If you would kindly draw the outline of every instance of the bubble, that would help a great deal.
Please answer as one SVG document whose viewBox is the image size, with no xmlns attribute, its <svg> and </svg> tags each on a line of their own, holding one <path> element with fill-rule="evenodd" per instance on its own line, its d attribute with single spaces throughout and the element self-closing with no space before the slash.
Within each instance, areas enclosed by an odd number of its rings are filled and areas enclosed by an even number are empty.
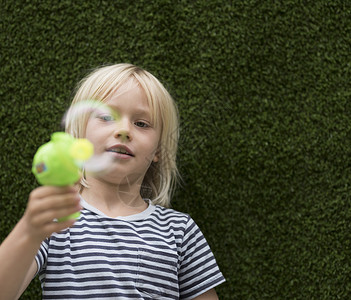
<svg viewBox="0 0 351 300">
<path fill-rule="evenodd" d="M 65 129 L 68 123 L 73 124 L 76 122 L 80 122 L 83 118 L 81 117 L 88 118 L 92 118 L 98 115 L 105 115 L 111 117 L 111 120 L 117 120 L 120 118 L 118 112 L 102 102 L 94 100 L 84 100 L 72 105 L 69 109 L 64 115 L 61 122 L 61 126 Z"/>
<path fill-rule="evenodd" d="M 85 162 L 84 167 L 85 172 L 88 173 L 93 176 L 96 175 L 100 175 L 108 172 L 109 169 L 113 160 L 112 156 L 107 154 L 108 153 L 102 153 L 104 154 L 97 155 L 93 155 L 89 160 Z"/>
<path fill-rule="evenodd" d="M 102 102 L 93 100 L 84 100 L 72 105 L 69 109 L 64 115 L 61 123 L 62 127 L 66 128 L 66 126 L 81 122 L 87 121 L 91 118 L 93 118 L 97 116 L 101 116 L 111 122 L 117 121 L 120 117 L 117 111 Z M 93 176 L 97 176 L 108 172 L 112 162 L 113 158 L 107 153 L 103 153 L 101 154 L 95 154 L 88 160 L 82 164 L 82 168 L 83 168 L 85 172 Z M 73 134 L 77 136 L 79 134 Z"/>
</svg>

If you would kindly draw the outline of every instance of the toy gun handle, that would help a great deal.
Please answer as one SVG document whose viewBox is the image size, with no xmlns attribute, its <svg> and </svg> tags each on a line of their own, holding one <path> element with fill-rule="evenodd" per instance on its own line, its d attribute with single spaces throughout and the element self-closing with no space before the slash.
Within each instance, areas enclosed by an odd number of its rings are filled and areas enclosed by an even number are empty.
<svg viewBox="0 0 351 300">
<path fill-rule="evenodd" d="M 51 140 L 47 143 L 39 147 L 33 159 L 32 170 L 36 178 L 41 185 L 62 186 L 74 185 L 81 177 L 81 169 L 83 166 L 85 161 L 89 160 L 94 151 L 93 146 L 87 139 L 76 139 L 64 132 L 56 132 L 51 135 Z M 79 212 L 75 213 L 75 214 L 59 219 L 60 222 L 68 219 L 78 218 L 80 214 Z"/>
</svg>

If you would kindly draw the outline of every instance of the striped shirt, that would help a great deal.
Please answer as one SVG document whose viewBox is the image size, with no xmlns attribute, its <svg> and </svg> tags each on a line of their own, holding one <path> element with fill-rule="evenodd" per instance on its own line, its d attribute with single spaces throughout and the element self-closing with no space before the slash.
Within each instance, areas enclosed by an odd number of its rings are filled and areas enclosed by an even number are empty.
<svg viewBox="0 0 351 300">
<path fill-rule="evenodd" d="M 43 291 L 43 299 L 191 299 L 220 284 L 225 280 L 205 239 L 199 228 L 188 215 L 173 210 L 150 204 L 146 210 L 141 213 L 125 217 L 112 218 L 108 217 L 98 210 L 82 200 L 83 209 L 80 217 L 72 227 L 54 234 L 42 243 L 36 257 L 38 272 Z"/>
</svg>

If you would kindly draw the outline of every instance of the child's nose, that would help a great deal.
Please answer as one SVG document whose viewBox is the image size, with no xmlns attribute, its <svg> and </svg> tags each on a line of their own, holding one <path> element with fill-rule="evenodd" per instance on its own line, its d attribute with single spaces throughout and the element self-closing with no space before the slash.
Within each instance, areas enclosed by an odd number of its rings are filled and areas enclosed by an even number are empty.
<svg viewBox="0 0 351 300">
<path fill-rule="evenodd" d="M 114 137 L 117 138 L 121 139 L 123 142 L 126 141 L 131 140 L 131 134 L 129 122 L 121 120 L 120 121 L 116 123 L 116 128 L 114 133 Z"/>
</svg>

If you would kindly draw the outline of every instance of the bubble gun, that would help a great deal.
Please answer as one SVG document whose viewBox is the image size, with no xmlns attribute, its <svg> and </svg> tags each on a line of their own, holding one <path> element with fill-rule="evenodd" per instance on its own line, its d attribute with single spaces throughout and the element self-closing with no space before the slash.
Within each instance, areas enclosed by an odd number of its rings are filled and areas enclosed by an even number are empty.
<svg viewBox="0 0 351 300">
<path fill-rule="evenodd" d="M 87 161 L 92 156 L 94 151 L 93 146 L 87 139 L 76 139 L 67 133 L 61 132 L 56 132 L 51 135 L 51 140 L 39 147 L 33 159 L 32 170 L 36 178 L 41 185 L 60 186 L 66 186 L 75 184 L 81 177 L 81 169 L 85 161 Z M 71 215 L 59 219 L 58 221 L 61 222 L 70 219 L 74 219 L 80 217 L 80 211 Z"/>
</svg>

